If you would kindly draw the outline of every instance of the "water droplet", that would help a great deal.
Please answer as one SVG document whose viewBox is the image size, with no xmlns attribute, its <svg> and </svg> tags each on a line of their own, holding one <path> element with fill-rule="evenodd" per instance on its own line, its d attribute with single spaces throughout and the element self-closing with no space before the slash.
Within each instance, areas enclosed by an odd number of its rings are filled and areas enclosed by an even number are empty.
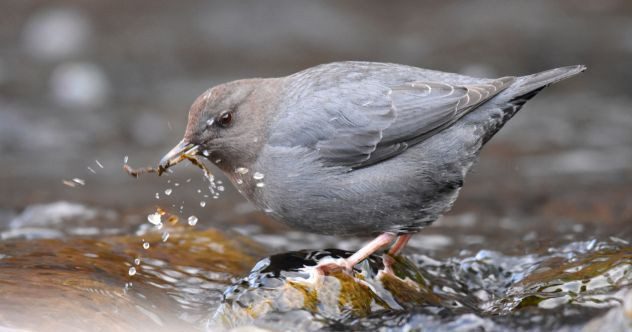
<svg viewBox="0 0 632 332">
<path fill-rule="evenodd" d="M 203 190 L 199 189 L 198 188 L 197 193 L 201 193 L 202 191 Z"/>
<path fill-rule="evenodd" d="M 127 157 L 126 155 L 123 160 L 125 165 L 126 164 L 127 164 L 129 159 L 128 155 Z"/>
<path fill-rule="evenodd" d="M 253 175 L 253 179 L 258 180 L 262 180 L 264 178 L 264 174 L 263 174 L 259 172 L 255 172 Z"/>
<path fill-rule="evenodd" d="M 97 173 L 93 170 L 95 169 L 92 169 L 89 165 L 87 168 L 91 173 L 95 174 Z"/>
<path fill-rule="evenodd" d="M 218 191 L 223 192 L 225 190 L 224 186 L 218 186 L 217 189 Z"/>
<path fill-rule="evenodd" d="M 210 119 L 206 121 L 207 126 L 212 126 L 214 122 L 214 119 Z"/>
<path fill-rule="evenodd" d="M 265 211 L 263 212 L 270 213 L 274 212 L 275 211 L 269 208 L 267 208 L 263 210 Z"/>
<path fill-rule="evenodd" d="M 158 199 L 160 198 L 159 194 L 157 191 L 155 194 L 155 198 Z"/>
<path fill-rule="evenodd" d="M 191 178 L 189 178 L 185 181 L 188 183 L 191 182 Z"/>
<path fill-rule="evenodd" d="M 76 184 L 73 182 L 66 180 L 64 180 L 62 181 L 64 185 L 71 187 L 74 187 L 72 188 L 76 187 Z"/>
<path fill-rule="evenodd" d="M 131 276 L 135 275 L 137 271 L 136 272 L 136 268 L 132 266 L 133 267 L 130 267 L 128 272 L 129 276 Z"/>
<path fill-rule="evenodd" d="M 175 184 L 174 182 L 174 186 L 177 187 L 180 185 L 177 181 Z"/>
<path fill-rule="evenodd" d="M 261 188 L 265 186 L 265 183 L 261 182 L 259 182 L 256 184 L 256 188 L 257 187 Z"/>
<path fill-rule="evenodd" d="M 162 233 L 162 241 L 165 242 L 167 241 L 170 235 L 169 233 L 165 231 L 165 232 Z"/>
<path fill-rule="evenodd" d="M 78 178 L 73 178 L 72 181 L 83 186 L 85 185 L 85 180 Z"/>
<path fill-rule="evenodd" d="M 100 162 L 99 160 L 95 160 L 95 162 L 102 170 L 104 167 Z"/>
<path fill-rule="evenodd" d="M 205 201 L 201 201 L 200 204 L 201 207 L 205 207 L 206 206 L 206 202 Z"/>
<path fill-rule="evenodd" d="M 142 246 L 144 249 L 148 249 L 150 248 L 150 244 L 147 242 L 143 242 Z"/>
<path fill-rule="evenodd" d="M 170 188 L 167 189 L 163 192 L 168 196 L 172 193 L 172 189 Z"/>
<path fill-rule="evenodd" d="M 236 183 L 239 184 L 243 184 L 243 180 L 241 179 L 236 179 Z"/>
<path fill-rule="evenodd" d="M 222 159 L 216 159 L 215 162 L 216 164 L 221 163 Z"/>
<path fill-rule="evenodd" d="M 258 142 L 258 138 L 256 136 L 253 140 L 253 142 Z"/>
<path fill-rule="evenodd" d="M 209 157 L 210 153 L 208 150 L 203 150 L 203 155 L 207 157 Z"/>
<path fill-rule="evenodd" d="M 197 224 L 198 220 L 198 218 L 197 217 L 192 215 L 188 219 L 188 224 L 191 226 L 195 226 Z"/>
<path fill-rule="evenodd" d="M 250 171 L 248 169 L 243 167 L 240 167 L 235 169 L 235 173 L 240 174 L 246 174 Z"/>
<path fill-rule="evenodd" d="M 147 215 L 147 218 L 150 223 L 157 226 L 160 224 L 161 224 L 161 216 L 158 212 Z"/>
<path fill-rule="evenodd" d="M 141 260 L 140 258 L 136 258 L 134 261 L 134 265 L 140 265 L 141 261 Z"/>
<path fill-rule="evenodd" d="M 219 185 L 223 184 L 224 183 L 220 180 L 219 180 L 215 182 Z"/>
</svg>

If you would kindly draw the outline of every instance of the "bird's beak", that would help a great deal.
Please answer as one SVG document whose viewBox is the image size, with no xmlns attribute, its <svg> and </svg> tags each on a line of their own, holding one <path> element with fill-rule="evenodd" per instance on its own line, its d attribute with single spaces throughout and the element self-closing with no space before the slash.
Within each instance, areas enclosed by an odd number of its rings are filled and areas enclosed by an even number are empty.
<svg viewBox="0 0 632 332">
<path fill-rule="evenodd" d="M 185 159 L 185 156 L 190 155 L 196 155 L 199 147 L 200 146 L 190 143 L 184 139 L 183 139 L 162 158 L 159 164 L 159 170 L 163 171 Z"/>
</svg>

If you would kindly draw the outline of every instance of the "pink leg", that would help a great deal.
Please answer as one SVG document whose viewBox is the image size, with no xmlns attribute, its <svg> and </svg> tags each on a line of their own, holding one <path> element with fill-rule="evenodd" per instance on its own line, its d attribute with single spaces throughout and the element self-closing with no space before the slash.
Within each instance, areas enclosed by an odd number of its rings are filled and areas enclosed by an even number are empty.
<svg viewBox="0 0 632 332">
<path fill-rule="evenodd" d="M 393 258 L 394 256 L 399 255 L 406 245 L 412 236 L 412 234 L 405 234 L 397 237 L 397 239 L 388 251 L 388 255 L 383 255 L 384 273 L 393 274 L 392 266 L 395 262 Z"/>
<path fill-rule="evenodd" d="M 390 249 L 389 248 L 388 254 L 392 256 L 395 256 L 401 253 L 401 252 L 404 248 L 412 236 L 412 234 L 406 234 L 398 236 L 396 241 Z"/>
<path fill-rule="evenodd" d="M 346 259 L 337 260 L 333 262 L 325 262 L 322 264 L 318 264 L 317 268 L 323 272 L 327 273 L 340 270 L 351 271 L 355 265 L 367 258 L 372 254 L 392 242 L 396 235 L 392 233 L 383 233 L 367 244 L 355 253 Z"/>
</svg>

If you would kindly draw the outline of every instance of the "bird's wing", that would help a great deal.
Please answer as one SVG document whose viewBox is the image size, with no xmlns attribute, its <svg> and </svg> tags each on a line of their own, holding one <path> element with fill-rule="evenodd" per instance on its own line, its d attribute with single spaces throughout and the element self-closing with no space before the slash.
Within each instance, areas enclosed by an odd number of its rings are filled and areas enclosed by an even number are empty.
<svg viewBox="0 0 632 332">
<path fill-rule="evenodd" d="M 513 83 L 514 78 L 508 77 L 476 84 L 456 85 L 439 82 L 413 82 L 390 87 L 377 84 L 344 84 L 335 88 L 318 91 L 304 97 L 300 103 L 319 109 L 310 111 L 302 120 L 307 124 L 286 143 L 313 148 L 318 152 L 319 157 L 325 165 L 358 168 L 368 166 L 402 153 L 410 146 L 422 141 L 438 131 L 449 126 L 461 117 L 491 98 Z"/>
</svg>

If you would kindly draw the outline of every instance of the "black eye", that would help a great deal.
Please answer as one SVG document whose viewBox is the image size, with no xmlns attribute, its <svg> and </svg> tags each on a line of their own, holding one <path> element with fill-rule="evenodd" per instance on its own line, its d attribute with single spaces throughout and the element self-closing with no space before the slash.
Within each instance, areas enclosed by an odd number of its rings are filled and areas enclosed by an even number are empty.
<svg viewBox="0 0 632 332">
<path fill-rule="evenodd" d="M 232 116 L 230 112 L 224 112 L 226 113 L 222 113 L 218 118 L 218 124 L 223 127 L 227 127 L 231 122 L 232 120 Z"/>
</svg>

